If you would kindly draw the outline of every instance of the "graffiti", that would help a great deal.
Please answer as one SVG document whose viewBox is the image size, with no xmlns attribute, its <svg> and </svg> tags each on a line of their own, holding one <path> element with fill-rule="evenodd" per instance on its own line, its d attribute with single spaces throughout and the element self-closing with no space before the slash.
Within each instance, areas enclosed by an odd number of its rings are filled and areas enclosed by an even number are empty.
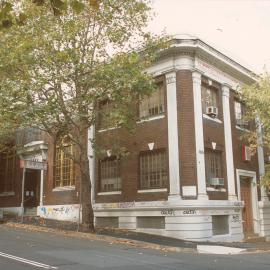
<svg viewBox="0 0 270 270">
<path fill-rule="evenodd" d="M 239 215 L 233 215 L 232 218 L 232 222 L 235 223 L 239 223 L 240 222 L 240 218 Z"/>
<path fill-rule="evenodd" d="M 175 211 L 172 209 L 166 209 L 161 211 L 161 215 L 170 216 L 175 216 Z"/>
<path fill-rule="evenodd" d="M 184 210 L 183 213 L 185 215 L 195 215 L 196 214 L 196 210 Z"/>
<path fill-rule="evenodd" d="M 77 218 L 79 208 L 76 206 L 71 205 L 67 205 L 65 206 L 60 206 L 44 207 L 40 207 L 40 214 L 42 217 L 54 219 L 60 219 L 73 220 Z"/>
<path fill-rule="evenodd" d="M 127 208 L 131 208 L 135 207 L 135 201 L 131 202 L 122 202 L 118 203 L 118 208 L 127 209 Z"/>
</svg>

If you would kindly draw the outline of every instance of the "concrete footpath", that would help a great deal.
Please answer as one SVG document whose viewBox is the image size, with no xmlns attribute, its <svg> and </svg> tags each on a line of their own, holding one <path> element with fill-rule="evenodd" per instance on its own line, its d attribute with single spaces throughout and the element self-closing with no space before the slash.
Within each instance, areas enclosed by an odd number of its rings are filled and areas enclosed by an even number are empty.
<svg viewBox="0 0 270 270">
<path fill-rule="evenodd" d="M 194 252 L 216 254 L 236 254 L 250 252 L 265 252 L 270 251 L 270 242 L 256 242 L 252 243 L 240 242 L 230 243 L 220 242 L 216 243 L 210 242 L 192 242 L 166 237 L 117 229 L 99 229 L 94 233 L 84 233 L 76 231 L 76 223 L 66 222 L 59 222 L 52 220 L 45 220 L 37 218 L 24 219 L 24 223 L 22 224 L 17 220 L 6 222 L 2 226 L 19 229 L 54 233 L 72 237 L 82 238 L 108 242 L 113 243 L 125 244 L 143 248 L 157 249 L 175 252 Z"/>
</svg>

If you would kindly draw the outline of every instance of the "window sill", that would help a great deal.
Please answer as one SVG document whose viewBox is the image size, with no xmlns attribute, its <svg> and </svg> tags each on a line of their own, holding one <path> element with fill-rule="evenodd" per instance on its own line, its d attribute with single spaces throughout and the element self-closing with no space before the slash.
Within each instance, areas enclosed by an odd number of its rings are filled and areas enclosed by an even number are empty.
<svg viewBox="0 0 270 270">
<path fill-rule="evenodd" d="M 115 126 L 117 127 L 112 127 L 104 129 L 101 129 L 97 131 L 100 133 L 108 131 L 113 130 L 120 128 L 119 126 Z"/>
<path fill-rule="evenodd" d="M 249 134 L 250 130 L 243 128 L 237 125 L 235 126 L 236 128 L 237 129 L 241 131 L 248 132 Z"/>
<path fill-rule="evenodd" d="M 163 192 L 167 192 L 168 191 L 167 188 L 161 188 L 159 189 L 146 189 L 138 190 L 137 193 L 154 193 Z"/>
<path fill-rule="evenodd" d="M 203 118 L 205 118 L 205 119 L 213 121 L 217 123 L 222 124 L 222 121 L 220 120 L 221 119 L 213 118 L 205 114 L 203 114 Z"/>
<path fill-rule="evenodd" d="M 140 120 L 135 123 L 139 124 L 145 122 L 152 121 L 160 119 L 165 118 L 165 115 L 163 114 L 155 116 L 145 118 Z"/>
<path fill-rule="evenodd" d="M 4 192 L 0 193 L 0 197 L 14 196 L 15 194 L 15 192 L 11 191 L 13 192 Z"/>
<path fill-rule="evenodd" d="M 53 192 L 64 191 L 70 191 L 75 190 L 75 186 L 65 186 L 61 187 L 57 187 L 52 190 Z"/>
<path fill-rule="evenodd" d="M 226 189 L 225 188 L 221 188 L 207 187 L 206 190 L 212 192 L 226 192 Z"/>
<path fill-rule="evenodd" d="M 100 192 L 96 194 L 98 195 L 118 195 L 122 194 L 122 191 L 109 191 L 107 192 Z"/>
</svg>

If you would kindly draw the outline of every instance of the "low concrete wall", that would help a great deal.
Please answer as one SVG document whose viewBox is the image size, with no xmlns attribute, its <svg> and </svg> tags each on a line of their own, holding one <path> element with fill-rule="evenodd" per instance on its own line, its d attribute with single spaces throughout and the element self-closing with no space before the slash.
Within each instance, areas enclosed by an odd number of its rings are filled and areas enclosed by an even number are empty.
<svg viewBox="0 0 270 270">
<path fill-rule="evenodd" d="M 68 221 L 77 221 L 79 217 L 79 205 L 77 204 L 74 204 L 70 205 L 49 205 L 39 206 L 37 210 L 38 215 L 43 218 L 59 220 Z"/>
<path fill-rule="evenodd" d="M 190 201 L 186 200 L 178 203 L 174 203 L 166 201 L 152 202 L 135 202 L 99 204 L 94 205 L 95 218 L 108 217 L 118 217 L 119 228 L 159 235 L 167 236 L 175 238 L 197 241 L 213 241 L 211 242 L 225 241 L 229 242 L 240 241 L 244 238 L 241 219 L 241 202 L 219 201 L 202 201 L 194 200 Z M 164 217 L 165 228 L 160 229 L 154 228 L 138 228 L 137 217 Z M 213 227 L 212 216 L 228 216 L 228 233 L 221 235 L 213 235 Z"/>
<path fill-rule="evenodd" d="M 266 201 L 260 201 L 259 204 L 260 225 L 260 235 L 267 238 L 265 239 L 268 241 L 270 241 L 270 202 Z"/>
</svg>

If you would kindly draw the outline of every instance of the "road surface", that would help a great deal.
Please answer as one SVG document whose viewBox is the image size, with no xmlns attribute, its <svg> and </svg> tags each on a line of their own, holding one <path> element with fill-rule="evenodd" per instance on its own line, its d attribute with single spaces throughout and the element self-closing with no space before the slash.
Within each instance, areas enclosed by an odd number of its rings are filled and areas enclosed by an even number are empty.
<svg viewBox="0 0 270 270">
<path fill-rule="evenodd" d="M 67 270 L 183 270 L 225 269 L 232 270 L 236 269 L 251 270 L 270 270 L 270 253 L 258 253 L 235 255 L 231 256 L 225 255 L 208 255 L 192 253 L 179 253 L 167 252 L 156 250 L 136 248 L 129 245 L 121 245 L 108 242 L 77 238 L 55 234 L 42 232 L 33 232 L 15 229 L 0 224 L 0 270 L 52 269 Z"/>
</svg>

